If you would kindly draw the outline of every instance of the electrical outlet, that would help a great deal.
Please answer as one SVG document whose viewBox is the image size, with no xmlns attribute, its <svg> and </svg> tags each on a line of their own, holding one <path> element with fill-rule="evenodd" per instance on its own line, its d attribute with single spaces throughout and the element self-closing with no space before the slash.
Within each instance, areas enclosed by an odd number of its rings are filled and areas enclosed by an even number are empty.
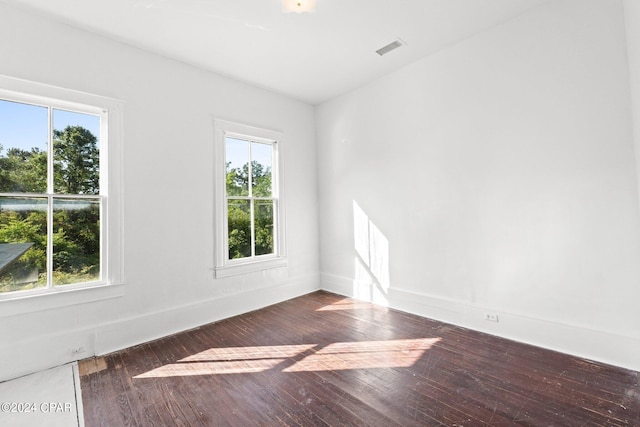
<svg viewBox="0 0 640 427">
<path fill-rule="evenodd" d="M 70 352 L 72 356 L 78 355 L 84 353 L 86 350 L 84 346 L 80 346 L 75 348 L 70 349 Z"/>
<path fill-rule="evenodd" d="M 484 319 L 488 321 L 496 322 L 497 323 L 499 321 L 498 316 L 497 314 L 493 313 L 484 313 Z"/>
</svg>

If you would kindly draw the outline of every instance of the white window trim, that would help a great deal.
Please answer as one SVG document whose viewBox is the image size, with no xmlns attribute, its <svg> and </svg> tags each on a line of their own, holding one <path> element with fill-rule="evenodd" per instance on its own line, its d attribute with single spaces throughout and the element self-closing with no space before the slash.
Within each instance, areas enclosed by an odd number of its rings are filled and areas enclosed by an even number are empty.
<svg viewBox="0 0 640 427">
<path fill-rule="evenodd" d="M 103 216 L 105 224 L 102 228 L 102 277 L 100 281 L 0 294 L 0 317 L 26 313 L 117 297 L 124 295 L 123 202 L 122 180 L 123 166 L 122 144 L 123 140 L 122 118 L 123 102 L 115 99 L 0 75 L 0 96 L 19 102 L 52 106 L 56 108 L 75 110 L 79 107 L 84 110 L 107 111 L 105 123 L 101 121 L 101 149 L 106 150 L 106 156 L 101 156 L 101 170 L 108 171 L 105 179 L 101 176 L 101 191 L 106 197 L 103 203 Z"/>
<path fill-rule="evenodd" d="M 286 220 L 285 212 L 284 177 L 283 133 L 278 131 L 266 129 L 220 119 L 214 119 L 215 163 L 215 228 L 215 234 L 214 238 L 215 246 L 215 278 L 221 278 L 287 266 L 285 230 Z M 227 134 L 256 141 L 260 140 L 274 142 L 276 168 L 273 178 L 273 188 L 277 199 L 275 217 L 275 254 L 243 259 L 228 260 L 228 232 L 225 193 L 226 195 L 225 138 Z"/>
</svg>

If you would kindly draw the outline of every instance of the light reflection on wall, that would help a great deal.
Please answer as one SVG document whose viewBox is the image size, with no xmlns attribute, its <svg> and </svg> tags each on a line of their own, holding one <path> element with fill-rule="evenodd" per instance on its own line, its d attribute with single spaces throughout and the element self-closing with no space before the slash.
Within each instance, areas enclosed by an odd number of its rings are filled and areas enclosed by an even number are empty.
<svg viewBox="0 0 640 427">
<path fill-rule="evenodd" d="M 388 305 L 388 292 L 390 285 L 389 256 L 389 241 L 381 231 L 369 218 L 356 201 L 353 201 L 354 233 L 354 246 L 356 253 L 354 271 L 354 281 L 353 285 L 354 297 L 360 299 L 382 305 Z"/>
</svg>

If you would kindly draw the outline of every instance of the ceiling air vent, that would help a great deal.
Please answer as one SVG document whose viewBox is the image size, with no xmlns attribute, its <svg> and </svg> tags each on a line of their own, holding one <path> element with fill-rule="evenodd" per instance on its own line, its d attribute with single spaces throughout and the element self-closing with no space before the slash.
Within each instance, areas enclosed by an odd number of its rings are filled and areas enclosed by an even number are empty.
<svg viewBox="0 0 640 427">
<path fill-rule="evenodd" d="M 382 56 L 406 44 L 406 43 L 401 40 L 401 39 L 397 39 L 392 42 L 384 46 L 377 50 L 376 49 L 376 53 Z"/>
</svg>

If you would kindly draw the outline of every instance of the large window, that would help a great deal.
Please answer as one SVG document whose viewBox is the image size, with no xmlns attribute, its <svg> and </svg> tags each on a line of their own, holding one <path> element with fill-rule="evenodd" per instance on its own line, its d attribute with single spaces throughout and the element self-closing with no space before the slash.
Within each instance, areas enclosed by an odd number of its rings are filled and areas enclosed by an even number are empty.
<svg viewBox="0 0 640 427">
<path fill-rule="evenodd" d="M 120 239 L 115 225 L 109 234 L 108 159 L 108 109 L 103 105 L 91 105 L 0 89 L 0 298 L 15 295 L 44 293 L 108 283 L 121 274 L 113 273 L 113 266 L 120 263 L 109 259 L 108 243 L 110 238 L 117 244 Z M 60 94 L 66 91 L 47 88 L 49 92 Z M 85 100 L 86 96 L 73 93 L 73 97 Z"/>
<path fill-rule="evenodd" d="M 218 159 L 217 189 L 217 254 L 216 277 L 281 266 L 285 264 L 284 251 L 284 213 L 282 192 L 282 137 L 281 133 L 229 122 L 216 120 L 216 139 Z"/>
</svg>

